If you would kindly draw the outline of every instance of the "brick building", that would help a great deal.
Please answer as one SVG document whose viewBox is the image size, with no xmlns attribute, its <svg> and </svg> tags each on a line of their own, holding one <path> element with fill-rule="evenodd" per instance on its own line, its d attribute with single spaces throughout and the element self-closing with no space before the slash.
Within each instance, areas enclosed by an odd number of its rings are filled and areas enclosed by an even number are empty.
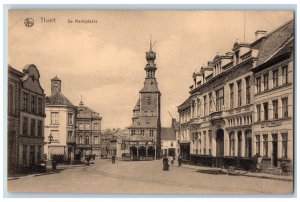
<svg viewBox="0 0 300 202">
<path fill-rule="evenodd" d="M 290 21 L 267 35 L 265 31 L 255 32 L 258 37 L 253 43 L 234 43 L 232 50 L 223 55 L 218 55 L 193 74 L 193 84 L 190 88 L 190 97 L 178 107 L 180 126 L 180 148 L 183 159 L 200 165 L 227 166 L 236 166 L 245 169 L 251 169 L 252 157 L 256 152 L 262 155 L 265 169 L 279 166 L 276 159 L 282 156 L 292 162 L 293 150 L 293 119 L 292 115 L 293 105 L 293 50 L 294 22 Z M 262 145 L 267 145 L 272 149 L 263 154 Z M 262 91 L 265 82 L 267 87 Z"/>
<path fill-rule="evenodd" d="M 40 77 L 39 71 L 33 63 L 25 66 L 22 73 L 8 65 L 8 156 L 8 172 L 9 174 L 22 172 L 34 167 L 38 162 L 43 160 L 44 133 L 43 133 L 45 113 L 44 108 L 44 103 L 45 95 L 39 81 Z"/>
</svg>

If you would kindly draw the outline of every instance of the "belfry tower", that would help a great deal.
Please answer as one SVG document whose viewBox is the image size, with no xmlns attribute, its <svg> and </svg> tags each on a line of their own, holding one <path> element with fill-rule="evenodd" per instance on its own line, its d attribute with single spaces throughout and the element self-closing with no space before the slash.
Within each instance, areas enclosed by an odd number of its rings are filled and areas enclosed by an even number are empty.
<svg viewBox="0 0 300 202">
<path fill-rule="evenodd" d="M 129 150 L 132 157 L 133 156 L 140 159 L 146 157 L 146 158 L 153 157 L 159 158 L 161 151 L 161 119 L 160 121 L 161 94 L 158 88 L 158 84 L 156 80 L 155 75 L 157 69 L 155 64 L 156 54 L 153 50 L 153 45 L 151 40 L 150 43 L 150 48 L 148 52 L 146 52 L 146 57 L 147 63 L 144 69 L 146 72 L 146 76 L 143 88 L 139 92 L 139 98 L 133 110 L 132 124 L 129 128 L 131 142 Z"/>
</svg>

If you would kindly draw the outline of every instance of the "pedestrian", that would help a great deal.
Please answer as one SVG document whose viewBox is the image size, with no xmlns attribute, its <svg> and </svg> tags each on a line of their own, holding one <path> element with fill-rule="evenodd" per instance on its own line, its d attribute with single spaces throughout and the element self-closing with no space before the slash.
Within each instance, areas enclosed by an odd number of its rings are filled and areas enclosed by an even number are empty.
<svg viewBox="0 0 300 202">
<path fill-rule="evenodd" d="M 163 162 L 163 171 L 168 171 L 169 170 L 169 166 L 168 161 L 169 161 L 166 155 L 164 155 Z"/>
<path fill-rule="evenodd" d="M 181 154 L 179 154 L 178 159 L 178 166 L 181 166 L 182 157 Z"/>
<path fill-rule="evenodd" d="M 55 172 L 56 170 L 56 161 L 54 160 L 52 160 L 52 172 Z"/>
<path fill-rule="evenodd" d="M 112 156 L 112 164 L 115 164 L 115 161 L 116 157 L 114 153 Z"/>
<path fill-rule="evenodd" d="M 87 166 L 89 166 L 90 162 L 90 158 L 89 156 L 86 158 L 87 162 Z"/>
<path fill-rule="evenodd" d="M 257 171 L 260 172 L 261 170 L 261 166 L 263 158 L 259 155 L 257 161 Z"/>
</svg>

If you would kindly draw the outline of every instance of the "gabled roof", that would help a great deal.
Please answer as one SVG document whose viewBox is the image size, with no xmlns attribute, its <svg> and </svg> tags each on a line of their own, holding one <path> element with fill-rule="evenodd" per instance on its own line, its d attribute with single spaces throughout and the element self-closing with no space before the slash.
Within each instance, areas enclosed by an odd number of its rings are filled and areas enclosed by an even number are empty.
<svg viewBox="0 0 300 202">
<path fill-rule="evenodd" d="M 98 113 L 86 106 L 80 105 L 78 107 L 77 105 L 77 110 L 78 108 L 79 112 L 77 115 L 77 118 L 88 118 L 101 119 L 103 118 L 99 116 L 99 113 Z M 82 112 L 80 112 L 81 111 L 82 109 Z"/>
<path fill-rule="evenodd" d="M 182 108 L 187 105 L 190 105 L 190 96 L 189 98 L 185 100 L 182 104 L 178 106 L 178 108 Z"/>
<path fill-rule="evenodd" d="M 160 92 L 158 88 L 156 80 L 152 78 L 146 78 L 144 83 L 144 87 L 138 92 L 143 93 L 151 93 L 155 92 L 153 93 L 158 93 Z"/>
<path fill-rule="evenodd" d="M 259 49 L 257 65 L 258 66 L 265 62 L 281 47 L 291 39 L 294 35 L 294 21 L 289 21 L 289 22 L 280 27 L 272 32 L 268 35 L 266 37 L 263 41 Z"/>
<path fill-rule="evenodd" d="M 67 97 L 65 97 L 62 93 L 58 92 L 56 92 L 51 95 L 46 97 L 46 105 L 64 105 L 74 107 L 74 106 Z"/>
<path fill-rule="evenodd" d="M 140 100 L 139 98 L 135 106 L 133 111 L 140 110 Z"/>
</svg>

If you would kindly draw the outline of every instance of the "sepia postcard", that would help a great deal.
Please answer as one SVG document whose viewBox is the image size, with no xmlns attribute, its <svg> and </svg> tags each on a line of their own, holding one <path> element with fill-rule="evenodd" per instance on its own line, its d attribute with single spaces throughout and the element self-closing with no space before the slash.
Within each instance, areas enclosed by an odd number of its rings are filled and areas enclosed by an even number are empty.
<svg viewBox="0 0 300 202">
<path fill-rule="evenodd" d="M 9 9 L 8 14 L 8 63 L 5 68 L 7 72 L 7 149 L 7 193 L 84 193 L 107 194 L 200 194 L 248 194 L 252 195 L 271 194 L 284 194 L 288 197 L 294 193 L 294 126 L 295 14 L 292 10 L 31 10 Z"/>
</svg>

